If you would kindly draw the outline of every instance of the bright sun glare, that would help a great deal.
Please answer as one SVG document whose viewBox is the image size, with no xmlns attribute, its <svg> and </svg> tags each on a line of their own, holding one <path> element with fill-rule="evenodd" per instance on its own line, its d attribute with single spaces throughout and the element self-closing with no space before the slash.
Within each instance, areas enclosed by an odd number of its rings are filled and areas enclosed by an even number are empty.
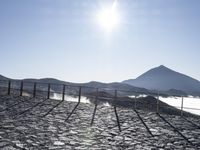
<svg viewBox="0 0 200 150">
<path fill-rule="evenodd" d="M 116 27 L 119 22 L 119 18 L 116 8 L 116 3 L 117 5 L 116 1 L 114 1 L 111 7 L 108 7 L 103 9 L 99 12 L 97 17 L 98 17 L 99 26 L 100 24 L 105 30 L 109 32 L 113 30 Z"/>
</svg>

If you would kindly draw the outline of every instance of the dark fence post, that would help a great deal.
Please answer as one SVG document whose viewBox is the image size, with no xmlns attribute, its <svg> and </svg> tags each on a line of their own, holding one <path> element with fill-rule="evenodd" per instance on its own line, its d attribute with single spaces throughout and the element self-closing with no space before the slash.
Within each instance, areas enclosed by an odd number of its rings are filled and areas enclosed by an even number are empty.
<svg viewBox="0 0 200 150">
<path fill-rule="evenodd" d="M 48 88 L 47 99 L 51 98 L 50 97 L 50 82 L 48 85 Z"/>
<path fill-rule="evenodd" d="M 66 100 L 65 99 L 65 85 L 63 85 L 62 97 L 62 101 Z"/>
<path fill-rule="evenodd" d="M 121 129 L 118 115 L 117 113 L 116 104 L 115 104 L 117 100 L 117 90 L 115 90 L 115 94 L 114 103 L 114 109 L 116 117 L 118 128 L 121 133 Z"/>
<path fill-rule="evenodd" d="M 93 112 L 92 119 L 90 124 L 92 127 L 94 120 L 95 116 L 97 107 L 98 103 L 97 105 L 98 97 L 98 87 L 96 91 L 95 102 L 95 107 Z"/>
<path fill-rule="evenodd" d="M 9 79 L 8 86 L 8 93 L 6 94 L 10 95 L 11 85 L 11 81 Z"/>
<path fill-rule="evenodd" d="M 79 95 L 78 102 L 71 112 L 65 120 L 65 121 L 69 121 L 68 120 L 74 112 L 80 103 L 81 97 L 81 85 L 79 88 Z"/>
<path fill-rule="evenodd" d="M 35 99 L 36 95 L 36 89 L 37 83 L 35 81 L 34 83 L 33 96 Z"/>
<path fill-rule="evenodd" d="M 158 93 L 156 105 L 156 112 L 159 113 L 159 91 Z"/>
<path fill-rule="evenodd" d="M 21 81 L 20 92 L 20 96 L 23 96 L 23 80 Z"/>
<path fill-rule="evenodd" d="M 183 116 L 183 100 L 184 100 L 182 95 L 181 106 L 181 116 Z"/>
<path fill-rule="evenodd" d="M 80 103 L 81 97 L 82 87 L 80 85 L 79 90 L 79 94 L 78 103 Z"/>
<path fill-rule="evenodd" d="M 137 96 L 135 92 L 134 106 L 134 110 L 136 110 L 136 102 Z"/>
</svg>

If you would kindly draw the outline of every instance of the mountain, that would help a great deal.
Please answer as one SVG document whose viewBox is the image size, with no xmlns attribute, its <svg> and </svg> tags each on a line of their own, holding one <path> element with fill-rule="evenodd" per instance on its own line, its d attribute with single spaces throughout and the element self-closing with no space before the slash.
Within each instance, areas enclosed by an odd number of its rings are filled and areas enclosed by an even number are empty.
<svg viewBox="0 0 200 150">
<path fill-rule="evenodd" d="M 181 91 L 186 92 L 189 94 L 200 93 L 200 82 L 197 80 L 181 73 L 174 71 L 162 65 L 161 66 L 154 68 L 146 72 L 135 79 L 131 79 L 123 81 L 122 83 L 125 83 L 130 85 L 148 89 L 151 90 L 167 91 L 172 89 Z"/>
<path fill-rule="evenodd" d="M 9 79 L 5 77 L 1 75 L 0 75 L 0 80 L 7 80 Z"/>
</svg>

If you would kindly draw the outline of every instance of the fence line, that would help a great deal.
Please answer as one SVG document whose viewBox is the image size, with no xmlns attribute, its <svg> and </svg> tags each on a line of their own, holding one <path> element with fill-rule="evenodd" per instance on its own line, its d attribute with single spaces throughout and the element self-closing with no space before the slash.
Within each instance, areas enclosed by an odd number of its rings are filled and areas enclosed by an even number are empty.
<svg viewBox="0 0 200 150">
<path fill-rule="evenodd" d="M 137 101 L 135 100 L 139 97 L 136 95 L 144 94 L 142 95 L 157 97 L 156 104 L 156 111 L 158 114 L 159 110 L 159 99 L 163 94 L 158 93 L 154 92 L 144 92 L 133 90 L 120 90 L 104 88 L 98 88 L 98 92 L 93 91 L 91 90 L 96 90 L 96 88 L 94 87 L 84 86 L 80 84 L 81 85 L 67 84 L 52 83 L 42 82 L 35 82 L 20 80 L 0 80 L 0 83 L 0 87 L 3 88 L 7 89 L 7 94 L 10 95 L 13 89 L 14 90 L 19 90 L 19 95 L 23 97 L 23 92 L 29 91 L 28 92 L 32 91 L 31 93 L 33 98 L 36 97 L 38 92 L 40 93 L 47 92 L 46 99 L 50 99 L 52 93 L 61 94 L 62 96 L 61 100 L 65 100 L 65 95 L 81 96 L 83 96 L 77 93 L 76 93 L 78 88 L 82 88 L 82 90 L 87 89 L 88 89 L 89 93 L 88 97 L 91 97 L 92 91 L 95 97 L 97 94 L 99 98 L 110 100 L 113 100 L 118 98 L 121 97 L 115 94 L 117 93 L 124 92 L 127 97 L 128 93 L 132 94 L 130 95 L 135 95 L 134 98 L 134 109 L 136 109 L 137 105 Z M 183 116 L 183 113 L 185 109 L 196 110 L 200 110 L 200 108 L 198 108 L 184 107 L 184 98 L 185 97 L 181 96 L 181 106 L 172 106 L 180 109 L 180 115 Z M 66 93 L 67 88 L 70 89 L 71 87 L 74 91 L 74 93 L 70 94 Z M 101 92 L 107 92 L 108 95 L 104 96 L 98 95 Z M 61 87 L 53 91 L 51 90 L 52 86 L 56 86 Z M 164 94 L 166 95 L 164 96 L 172 96 L 170 95 Z M 87 95 L 88 94 L 86 91 L 85 95 Z M 33 84 L 31 85 L 25 85 L 27 84 Z M 80 103 L 80 97 L 78 102 Z M 5 83 L 3 84 L 1 84 L 1 83 Z M 28 88 L 25 87 L 27 86 Z"/>
<path fill-rule="evenodd" d="M 194 144 L 186 137 L 174 126 L 162 116 L 161 117 L 159 108 L 160 110 L 159 100 L 161 95 L 160 93 L 150 92 L 144 93 L 146 92 L 130 91 L 112 89 L 98 88 L 83 86 L 79 85 L 79 86 L 74 85 L 62 84 L 47 83 L 35 82 L 29 82 L 21 80 L 11 80 L 1 81 L 0 79 L 0 88 L 4 88 L 4 89 L 8 95 L 11 95 L 12 90 L 16 90 L 19 92 L 19 96 L 23 96 L 24 92 L 28 91 L 32 93 L 32 97 L 28 100 L 22 101 L 14 104 L 9 107 L 6 108 L 1 111 L 0 112 L 9 110 L 11 108 L 17 105 L 26 101 L 26 102 L 36 97 L 38 92 L 43 92 L 45 92 L 46 96 L 45 99 L 24 110 L 20 112 L 15 115 L 14 119 L 21 116 L 26 113 L 30 111 L 36 107 L 42 104 L 46 101 L 51 98 L 51 93 L 59 93 L 63 96 L 61 96 L 61 101 L 59 102 L 48 110 L 44 115 L 39 117 L 44 117 L 48 115 L 55 108 L 62 103 L 65 99 L 66 92 L 66 88 L 71 88 L 76 91 L 69 91 L 67 92 L 72 92 L 71 95 L 76 96 L 78 96 L 78 102 L 69 114 L 65 120 L 66 121 L 70 120 L 69 119 L 76 110 L 81 102 L 81 98 L 83 94 L 84 90 L 84 88 L 89 88 L 90 90 L 94 89 L 93 94 L 91 90 L 89 93 L 85 92 L 85 95 L 89 94 L 90 97 L 94 97 L 95 99 L 95 105 L 90 125 L 92 125 L 94 121 L 95 116 L 98 103 L 97 102 L 99 98 L 104 98 L 114 100 L 113 102 L 113 106 L 117 125 L 120 132 L 122 131 L 120 123 L 120 120 L 117 111 L 117 107 L 116 103 L 119 98 L 120 100 L 120 95 L 117 94 L 120 92 L 126 92 L 126 97 L 128 93 L 135 94 L 134 97 L 135 97 L 134 102 L 132 107 L 135 112 L 148 132 L 152 137 L 154 136 L 151 131 L 147 124 L 144 121 L 137 110 L 137 104 L 138 106 L 136 99 L 138 96 L 138 94 L 143 94 L 147 97 L 147 93 L 152 96 L 157 97 L 156 100 L 156 114 L 165 122 L 176 132 L 191 145 L 194 146 Z M 183 112 L 184 109 L 188 109 L 188 107 L 184 107 L 184 98 L 182 95 L 180 110 L 180 114 L 183 118 Z M 52 91 L 53 86 L 55 86 L 55 85 L 60 87 L 54 91 Z M 27 83 L 31 83 L 32 85 L 27 88 L 25 88 Z M 2 86 L 1 84 L 2 82 L 6 82 L 6 86 Z M 190 122 L 187 118 L 184 119 L 192 124 L 191 120 Z M 196 108 L 189 108 L 192 109 L 196 109 L 200 110 L 200 109 Z M 102 93 L 100 92 L 104 92 L 103 95 L 99 95 Z M 114 93 L 110 94 L 111 90 Z M 17 87 L 17 82 L 19 82 L 18 85 Z M 42 93 L 42 97 L 43 96 L 45 95 Z M 196 127 L 199 128 L 198 124 Z M 121 98 L 123 98 L 122 95 Z M 46 86 L 41 86 L 44 85 Z M 165 106 L 168 107 L 170 106 Z"/>
</svg>

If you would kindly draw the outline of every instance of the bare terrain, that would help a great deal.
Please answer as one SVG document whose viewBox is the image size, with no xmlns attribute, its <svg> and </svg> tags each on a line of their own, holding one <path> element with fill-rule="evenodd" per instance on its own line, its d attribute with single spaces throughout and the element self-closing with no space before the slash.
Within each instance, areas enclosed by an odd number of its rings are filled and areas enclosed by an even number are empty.
<svg viewBox="0 0 200 150">
<path fill-rule="evenodd" d="M 66 122 L 65 120 L 76 104 L 75 102 L 64 101 L 54 109 L 46 116 L 43 116 L 54 106 L 60 101 L 48 99 L 44 101 L 44 99 L 24 97 L 14 96 L 0 96 L 0 149 L 5 150 L 20 150 L 24 149 L 31 150 L 45 149 L 49 150 L 58 149 L 70 149 L 85 150 L 89 149 L 94 150 L 103 149 L 107 150 L 110 149 L 123 150 L 144 149 L 148 150 L 165 149 L 200 149 L 200 130 L 199 126 L 200 122 L 198 118 L 194 117 L 189 117 L 185 119 L 179 116 L 163 114 L 160 116 L 154 112 L 139 110 L 135 111 L 132 109 L 117 107 L 117 110 L 121 127 L 121 132 L 119 132 L 113 107 L 110 106 L 98 105 L 96 114 L 93 125 L 90 125 L 94 108 L 94 104 L 88 104 L 80 103 L 80 104 L 70 118 Z M 163 117 L 172 125 L 177 129 L 173 128 L 161 118 Z M 42 101 L 45 102 L 39 104 L 37 103 Z M 142 121 L 140 120 L 139 116 L 141 117 Z M 6 110 L 5 108 L 10 108 Z"/>
</svg>

